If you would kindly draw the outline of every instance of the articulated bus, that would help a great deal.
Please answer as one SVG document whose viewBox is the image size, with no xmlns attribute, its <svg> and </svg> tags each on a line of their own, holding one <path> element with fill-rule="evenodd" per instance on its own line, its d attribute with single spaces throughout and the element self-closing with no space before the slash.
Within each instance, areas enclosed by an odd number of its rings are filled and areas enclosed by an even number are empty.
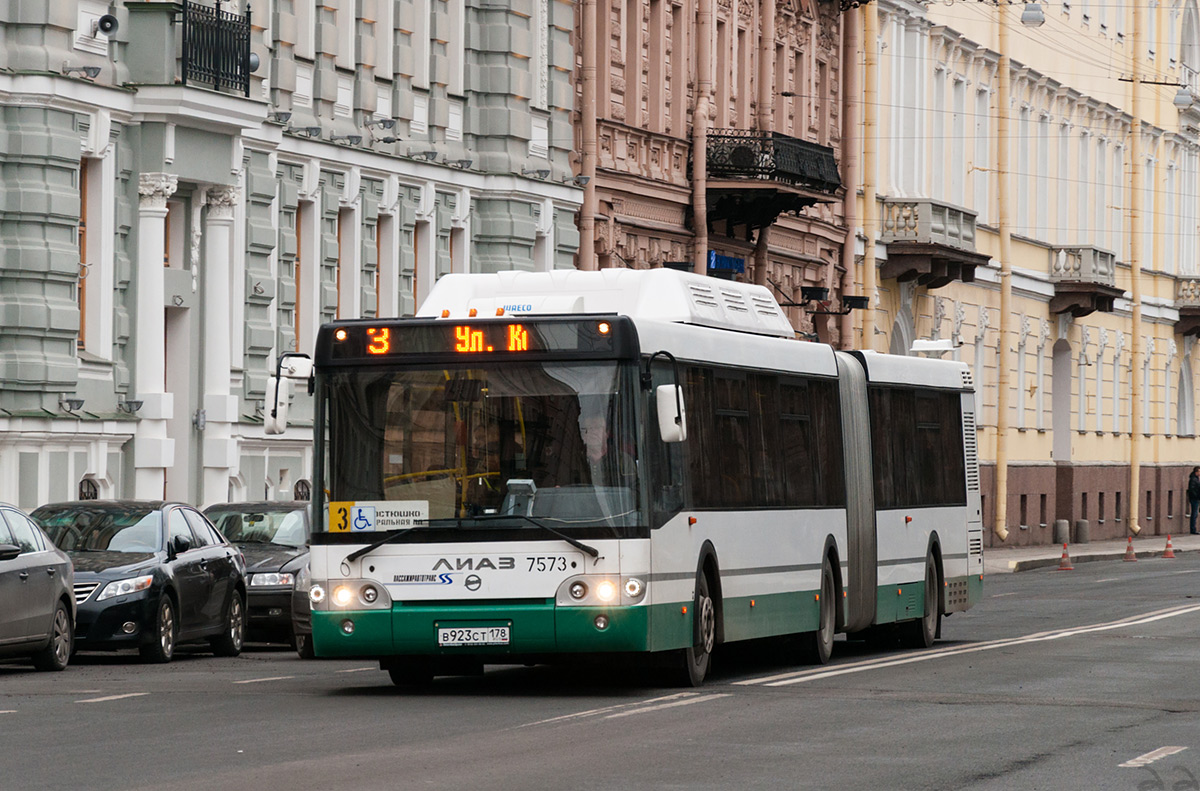
<svg viewBox="0 0 1200 791">
<path fill-rule="evenodd" d="M 968 609 L 981 596 L 983 562 L 973 383 L 963 363 L 851 351 L 798 340 L 778 303 L 765 288 L 666 270 L 447 275 L 440 280 L 415 318 L 338 321 L 321 327 L 312 363 L 290 367 L 314 392 L 315 456 L 310 596 L 316 655 L 376 659 L 398 685 L 420 684 L 439 674 L 478 672 L 483 665 L 549 662 L 575 655 L 643 656 L 646 666 L 669 667 L 682 684 L 703 684 L 715 645 L 792 634 L 777 645 L 810 662 L 828 662 L 837 632 L 896 638 L 913 647 L 929 646 L 938 635 L 942 616 Z"/>
</svg>

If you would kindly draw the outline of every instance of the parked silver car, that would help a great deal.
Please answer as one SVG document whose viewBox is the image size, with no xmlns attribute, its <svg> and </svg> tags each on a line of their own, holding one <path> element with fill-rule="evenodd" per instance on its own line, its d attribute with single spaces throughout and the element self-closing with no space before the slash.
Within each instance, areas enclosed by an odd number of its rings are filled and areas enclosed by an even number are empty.
<svg viewBox="0 0 1200 791">
<path fill-rule="evenodd" d="M 26 514 L 11 505 L 0 503 L 0 657 L 29 656 L 38 670 L 64 670 L 72 654 L 76 610 L 73 589 L 73 567 L 70 558 L 55 546 Z"/>
</svg>

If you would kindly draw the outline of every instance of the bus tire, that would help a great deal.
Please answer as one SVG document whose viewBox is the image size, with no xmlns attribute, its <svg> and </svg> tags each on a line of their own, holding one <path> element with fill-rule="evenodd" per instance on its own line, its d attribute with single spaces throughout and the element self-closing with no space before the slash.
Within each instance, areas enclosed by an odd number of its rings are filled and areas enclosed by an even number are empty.
<svg viewBox="0 0 1200 791">
<path fill-rule="evenodd" d="M 392 682 L 395 686 L 405 689 L 418 689 L 425 688 L 431 685 L 433 678 L 433 671 L 431 662 L 427 659 L 422 657 L 404 657 L 391 659 L 381 664 L 383 669 L 387 671 Z"/>
<path fill-rule="evenodd" d="M 901 640 L 904 646 L 910 648 L 926 648 L 931 647 L 940 628 L 940 614 L 938 587 L 940 577 L 937 564 L 933 555 L 929 554 L 926 559 L 924 588 L 924 611 L 922 617 L 901 625 L 902 635 Z"/>
<path fill-rule="evenodd" d="M 806 662 L 814 664 L 826 664 L 831 657 L 836 624 L 836 588 L 831 564 L 827 556 L 822 565 L 820 592 L 818 599 L 819 623 L 817 630 L 802 635 L 802 653 Z"/>
<path fill-rule="evenodd" d="M 682 672 L 679 679 L 684 686 L 699 687 L 703 685 L 710 668 L 712 651 L 715 646 L 717 629 L 716 618 L 716 605 L 711 595 L 708 575 L 702 571 L 697 577 L 696 590 L 693 606 L 693 644 L 681 651 Z"/>
</svg>

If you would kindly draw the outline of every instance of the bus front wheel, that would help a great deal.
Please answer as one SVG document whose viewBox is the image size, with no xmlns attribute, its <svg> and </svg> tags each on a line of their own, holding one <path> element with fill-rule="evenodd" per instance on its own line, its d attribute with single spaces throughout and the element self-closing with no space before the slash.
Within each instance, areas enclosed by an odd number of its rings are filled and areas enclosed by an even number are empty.
<svg viewBox="0 0 1200 791">
<path fill-rule="evenodd" d="M 693 636 L 692 645 L 682 651 L 682 662 L 683 666 L 680 680 L 687 686 L 698 687 L 703 685 L 711 665 L 711 655 L 716 641 L 716 607 L 710 592 L 710 587 L 707 575 L 701 571 L 697 579 L 695 596 L 693 606 Z"/>
</svg>

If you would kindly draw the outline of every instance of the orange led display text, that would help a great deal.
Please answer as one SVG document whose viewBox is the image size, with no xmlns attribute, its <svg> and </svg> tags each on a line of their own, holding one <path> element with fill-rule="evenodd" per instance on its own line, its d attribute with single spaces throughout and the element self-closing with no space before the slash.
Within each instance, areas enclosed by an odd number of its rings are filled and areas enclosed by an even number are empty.
<svg viewBox="0 0 1200 791">
<path fill-rule="evenodd" d="M 367 333 L 369 340 L 367 348 L 368 353 L 377 355 L 386 354 L 391 350 L 390 333 L 389 328 L 368 328 Z"/>
</svg>

